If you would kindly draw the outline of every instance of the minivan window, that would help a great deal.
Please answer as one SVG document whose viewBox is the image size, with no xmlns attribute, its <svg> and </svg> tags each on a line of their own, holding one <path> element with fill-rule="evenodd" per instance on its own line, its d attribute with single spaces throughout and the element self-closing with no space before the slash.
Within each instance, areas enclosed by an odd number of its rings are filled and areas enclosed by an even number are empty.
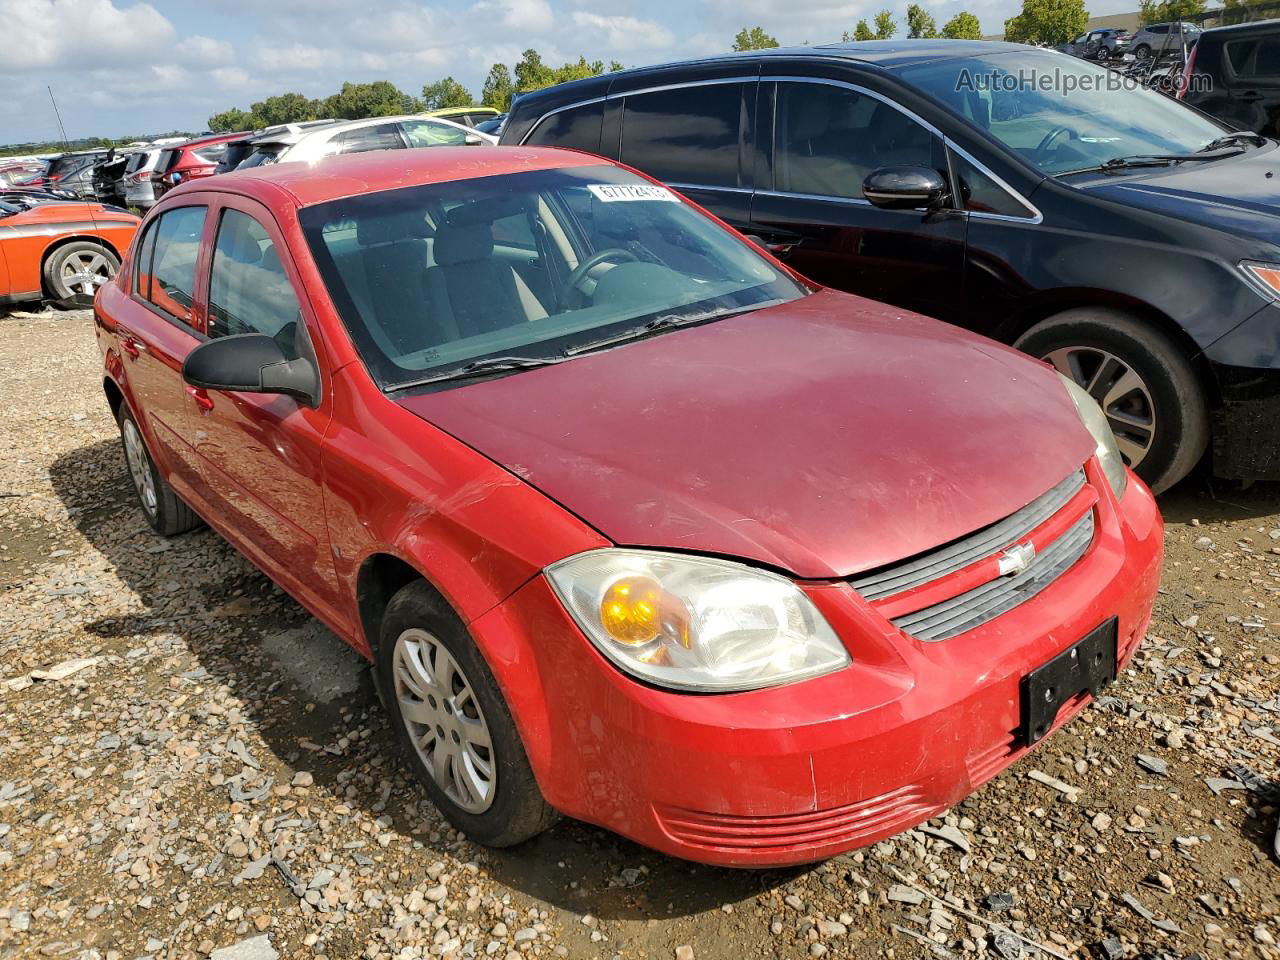
<svg viewBox="0 0 1280 960">
<path fill-rule="evenodd" d="M 616 167 L 600 165 L 527 172 L 364 193 L 300 209 L 299 218 L 322 279 L 371 374 L 386 390 L 461 371 L 470 363 L 490 357 L 519 357 L 527 361 L 565 359 L 629 332 L 649 333 L 645 325 L 662 318 L 656 332 L 683 322 L 703 322 L 804 296 L 806 289 L 770 263 L 756 249 L 701 214 L 665 188 Z"/>
<path fill-rule="evenodd" d="M 155 248 L 152 260 L 152 281 L 147 299 L 160 309 L 186 323 L 191 323 L 191 309 L 194 297 L 195 269 L 206 212 L 204 205 L 171 209 L 162 215 L 155 228 Z"/>
<path fill-rule="evenodd" d="M 736 82 L 697 85 L 625 96 L 620 159 L 658 179 L 669 182 L 711 186 L 739 186 L 739 144 L 743 126 L 743 83 Z"/>
<path fill-rule="evenodd" d="M 782 192 L 844 198 L 862 198 L 862 181 L 877 168 L 895 165 L 932 166 L 933 136 L 928 130 L 888 103 L 865 94 L 826 84 L 787 82 L 778 84 L 775 156 L 775 189 Z"/>
<path fill-rule="evenodd" d="M 330 142 L 330 152 L 348 154 L 378 150 L 404 148 L 404 143 L 400 136 L 398 123 L 387 123 L 353 130 L 338 134 Z"/>
<path fill-rule="evenodd" d="M 594 103 L 581 105 L 562 110 L 543 119 L 533 130 L 524 143 L 530 145 L 554 146 L 578 149 L 599 154 L 603 112 L 603 100 Z"/>
<path fill-rule="evenodd" d="M 957 205 L 963 209 L 972 212 L 1031 219 L 1036 214 L 999 185 L 988 175 L 959 153 L 951 152 L 950 160 L 960 193 Z"/>
<path fill-rule="evenodd" d="M 1223 135 L 1225 128 L 1180 103 L 1090 63 L 1052 51 L 1029 49 L 927 62 L 897 68 L 896 73 L 989 134 L 1046 174 L 1055 175 L 1092 168 L 1111 159 L 1138 155 L 1191 154 Z"/>
<path fill-rule="evenodd" d="M 280 345 L 287 359 L 297 359 L 300 355 L 298 346 L 300 313 L 298 301 L 272 241 L 266 230 L 257 220 L 237 210 L 227 209 L 222 216 L 213 253 L 208 299 L 207 335 L 212 338 L 249 333 L 261 333 L 273 337 Z"/>
<path fill-rule="evenodd" d="M 1227 53 L 1233 72 L 1238 78 L 1247 79 L 1280 77 L 1280 37 L 1272 36 L 1232 42 L 1226 45 Z"/>
</svg>

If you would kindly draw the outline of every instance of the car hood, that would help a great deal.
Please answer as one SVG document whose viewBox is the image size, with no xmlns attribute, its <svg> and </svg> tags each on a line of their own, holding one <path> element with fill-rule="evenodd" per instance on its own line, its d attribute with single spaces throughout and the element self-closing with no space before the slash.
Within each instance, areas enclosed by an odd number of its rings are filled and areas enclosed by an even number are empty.
<svg viewBox="0 0 1280 960">
<path fill-rule="evenodd" d="M 665 334 L 555 365 L 431 393 L 402 396 L 396 402 L 508 468 L 619 544 L 742 557 L 808 578 L 843 577 L 930 549 L 1002 518 L 1048 490 L 1088 459 L 1094 445 L 1054 371 L 1008 348 L 944 324 L 845 294 L 823 291 L 788 304 Z"/>
<path fill-rule="evenodd" d="M 1267 147 L 1250 149 L 1244 155 L 1214 162 L 1191 162 L 1145 174 L 1130 174 L 1103 177 L 1081 188 L 1128 206 L 1156 212 L 1200 225 L 1207 225 L 1237 236 L 1250 237 L 1268 244 L 1280 244 L 1280 148 L 1273 144 Z"/>
</svg>

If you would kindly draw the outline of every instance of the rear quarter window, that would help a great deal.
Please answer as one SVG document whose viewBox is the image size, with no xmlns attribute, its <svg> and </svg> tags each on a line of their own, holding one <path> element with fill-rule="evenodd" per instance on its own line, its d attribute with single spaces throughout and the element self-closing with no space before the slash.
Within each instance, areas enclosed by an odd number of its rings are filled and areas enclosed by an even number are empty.
<svg viewBox="0 0 1280 960">
<path fill-rule="evenodd" d="M 604 105 L 602 101 L 597 103 L 581 105 L 562 110 L 544 118 L 536 125 L 525 142 L 530 145 L 552 146 L 579 149 L 594 153 L 599 153 Z"/>
</svg>

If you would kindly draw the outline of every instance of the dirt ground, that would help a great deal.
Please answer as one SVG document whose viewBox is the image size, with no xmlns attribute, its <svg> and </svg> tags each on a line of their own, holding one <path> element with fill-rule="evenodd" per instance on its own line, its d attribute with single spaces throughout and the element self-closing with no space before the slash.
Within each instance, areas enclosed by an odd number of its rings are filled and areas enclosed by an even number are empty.
<svg viewBox="0 0 1280 960">
<path fill-rule="evenodd" d="M 114 426 L 101 393 L 90 315 L 83 311 L 0 315 L 0 958 L 275 957 L 510 957 L 656 958 L 1044 956 L 1280 958 L 1280 868 L 1272 854 L 1280 764 L 1280 536 L 1280 486 L 1239 491 L 1198 477 L 1164 498 L 1169 558 L 1151 632 L 1133 667 L 1101 702 L 942 819 L 860 852 L 806 869 L 754 872 L 708 869 L 655 854 L 599 829 L 568 821 L 523 847 L 495 853 L 453 835 L 406 775 L 361 661 L 215 535 L 204 529 L 166 542 L 149 532 L 133 499 Z M 1034 770 L 1070 785 L 1066 793 L 1029 776 Z"/>
</svg>

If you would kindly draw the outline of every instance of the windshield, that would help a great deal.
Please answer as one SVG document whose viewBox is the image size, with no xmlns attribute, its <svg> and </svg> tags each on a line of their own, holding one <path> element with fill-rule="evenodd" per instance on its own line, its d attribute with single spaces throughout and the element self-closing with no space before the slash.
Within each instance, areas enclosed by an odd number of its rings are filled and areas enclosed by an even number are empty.
<svg viewBox="0 0 1280 960">
<path fill-rule="evenodd" d="M 747 242 L 686 205 L 669 191 L 618 168 L 601 165 L 470 179 L 358 195 L 300 210 L 299 218 L 325 284 L 372 375 L 385 390 L 460 368 L 485 358 L 551 359 L 660 320 L 653 330 L 798 298 L 808 292 L 758 254 Z"/>
<path fill-rule="evenodd" d="M 1188 154 L 1196 151 L 1223 135 L 1226 129 L 1181 104 L 1113 71 L 1053 51 L 1031 49 L 931 62 L 899 69 L 900 76 L 937 98 L 961 117 L 985 130 L 1046 174 L 1054 175 L 1097 166 L 1115 158 L 1145 154 Z"/>
</svg>

